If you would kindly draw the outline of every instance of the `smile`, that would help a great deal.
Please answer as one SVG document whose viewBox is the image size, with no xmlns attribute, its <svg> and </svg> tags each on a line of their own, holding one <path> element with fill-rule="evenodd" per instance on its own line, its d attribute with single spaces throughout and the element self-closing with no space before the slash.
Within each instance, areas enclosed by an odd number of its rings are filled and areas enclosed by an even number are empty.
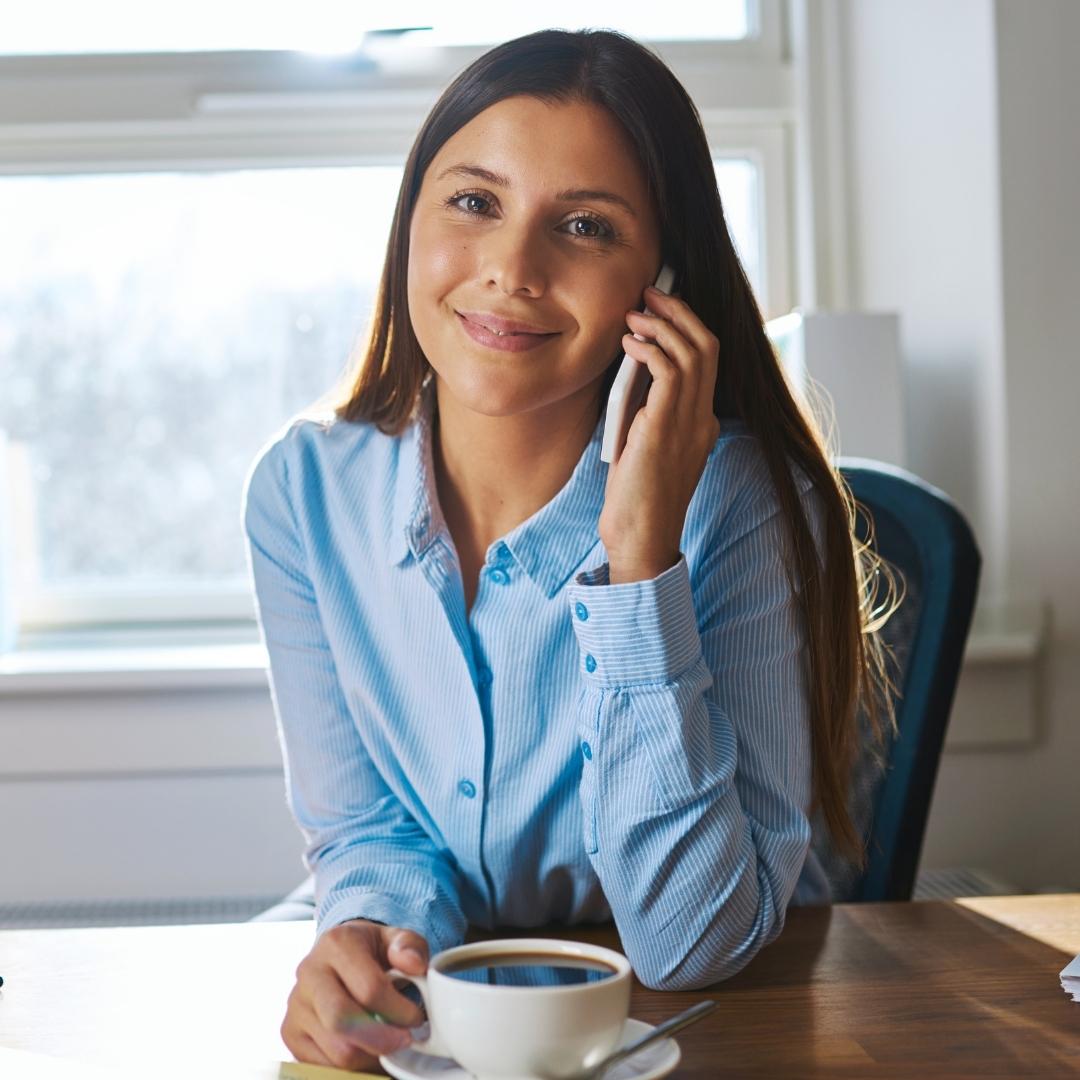
<svg viewBox="0 0 1080 1080">
<path fill-rule="evenodd" d="M 506 352 L 518 352 L 530 350 L 546 343 L 559 335 L 555 333 L 541 333 L 498 330 L 492 329 L 478 322 L 471 321 L 455 311 L 461 327 L 472 341 L 491 349 Z"/>
</svg>

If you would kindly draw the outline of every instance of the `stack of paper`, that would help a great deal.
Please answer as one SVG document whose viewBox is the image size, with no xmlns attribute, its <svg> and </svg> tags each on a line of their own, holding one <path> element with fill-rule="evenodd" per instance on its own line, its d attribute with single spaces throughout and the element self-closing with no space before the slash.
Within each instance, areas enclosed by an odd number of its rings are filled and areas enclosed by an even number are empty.
<svg viewBox="0 0 1080 1080">
<path fill-rule="evenodd" d="M 1067 993 L 1071 994 L 1073 1001 L 1080 1002 L 1080 956 L 1078 956 L 1060 972 L 1060 976 L 1062 987 Z"/>
</svg>

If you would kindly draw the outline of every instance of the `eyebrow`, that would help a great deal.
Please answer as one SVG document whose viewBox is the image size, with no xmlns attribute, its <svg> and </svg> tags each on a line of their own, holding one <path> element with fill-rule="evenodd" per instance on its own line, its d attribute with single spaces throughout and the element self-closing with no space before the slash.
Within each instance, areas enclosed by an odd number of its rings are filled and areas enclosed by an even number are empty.
<svg viewBox="0 0 1080 1080">
<path fill-rule="evenodd" d="M 584 188 L 573 188 L 558 192 L 555 196 L 556 200 L 562 202 L 589 201 L 598 201 L 620 206 L 633 217 L 637 217 L 636 211 L 624 197 L 609 191 Z M 491 184 L 508 189 L 512 187 L 509 178 L 478 165 L 462 163 L 444 170 L 437 178 L 437 182 L 450 175 L 483 179 Z"/>
</svg>

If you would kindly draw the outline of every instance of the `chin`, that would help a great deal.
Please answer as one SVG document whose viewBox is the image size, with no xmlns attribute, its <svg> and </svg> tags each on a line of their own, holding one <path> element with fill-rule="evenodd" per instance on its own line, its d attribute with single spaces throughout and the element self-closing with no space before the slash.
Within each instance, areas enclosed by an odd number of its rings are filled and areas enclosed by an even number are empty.
<svg viewBox="0 0 1080 1080">
<path fill-rule="evenodd" d="M 512 416 L 546 406 L 566 395 L 555 392 L 550 384 L 544 385 L 534 377 L 525 377 L 520 369 L 516 371 L 493 365 L 485 370 L 483 365 L 469 365 L 468 370 L 458 370 L 448 377 L 440 375 L 447 391 L 465 407 L 476 413 L 491 417 Z"/>
</svg>

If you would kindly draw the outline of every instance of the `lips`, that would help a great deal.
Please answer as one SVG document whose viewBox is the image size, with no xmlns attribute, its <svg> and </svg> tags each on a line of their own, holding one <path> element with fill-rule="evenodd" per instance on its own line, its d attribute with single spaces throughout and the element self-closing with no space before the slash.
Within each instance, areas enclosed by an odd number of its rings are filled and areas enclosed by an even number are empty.
<svg viewBox="0 0 1080 1080">
<path fill-rule="evenodd" d="M 558 333 L 522 321 L 510 319 L 486 312 L 456 312 L 468 322 L 482 327 L 498 335 L 523 334 L 549 336 Z"/>
<path fill-rule="evenodd" d="M 494 329 L 461 313 L 456 313 L 465 335 L 474 342 L 490 350 L 515 353 L 529 350 L 543 346 L 558 336 L 558 332 L 539 332 L 515 330 L 506 330 L 501 327 Z M 491 320 L 506 326 L 508 322 L 512 325 L 521 326 L 521 324 L 484 315 L 485 322 Z"/>
</svg>

